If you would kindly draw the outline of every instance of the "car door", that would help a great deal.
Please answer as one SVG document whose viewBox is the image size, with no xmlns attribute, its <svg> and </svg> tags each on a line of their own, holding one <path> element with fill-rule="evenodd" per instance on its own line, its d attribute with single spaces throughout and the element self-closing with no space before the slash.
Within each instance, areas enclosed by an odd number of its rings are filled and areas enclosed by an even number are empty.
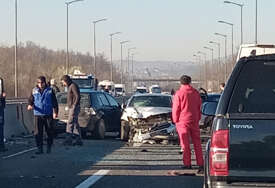
<svg viewBox="0 0 275 188">
<path fill-rule="evenodd" d="M 81 98 L 80 99 L 80 112 L 78 118 L 79 123 L 80 127 L 86 128 L 87 127 L 88 127 L 91 117 L 89 113 L 87 113 L 87 109 L 89 109 L 90 105 L 90 97 L 89 93 L 80 93 Z"/>
<path fill-rule="evenodd" d="M 104 93 L 102 92 L 101 92 L 97 94 L 98 99 L 100 100 L 103 105 L 104 121 L 105 121 L 106 131 L 110 131 L 111 124 L 112 120 L 112 108 Z"/>
<path fill-rule="evenodd" d="M 110 124 L 112 131 L 120 131 L 120 122 L 121 114 L 121 110 L 120 106 L 117 102 L 111 95 L 107 94 L 105 94 L 111 106 L 112 110 L 112 116 L 111 114 L 112 118 L 111 117 L 112 121 L 112 124 Z"/>
</svg>

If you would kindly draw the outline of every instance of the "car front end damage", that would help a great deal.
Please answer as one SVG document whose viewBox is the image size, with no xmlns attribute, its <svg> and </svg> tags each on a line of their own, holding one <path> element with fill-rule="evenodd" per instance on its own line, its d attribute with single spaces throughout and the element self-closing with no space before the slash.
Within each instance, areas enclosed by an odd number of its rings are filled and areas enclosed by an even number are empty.
<svg viewBox="0 0 275 188">
<path fill-rule="evenodd" d="M 124 126 L 129 127 L 127 128 L 128 134 L 128 141 L 136 143 L 166 143 L 177 142 L 177 134 L 175 126 L 172 122 L 171 117 L 171 108 L 166 109 L 162 108 L 152 108 L 142 109 L 132 108 L 123 114 L 122 119 Z"/>
</svg>

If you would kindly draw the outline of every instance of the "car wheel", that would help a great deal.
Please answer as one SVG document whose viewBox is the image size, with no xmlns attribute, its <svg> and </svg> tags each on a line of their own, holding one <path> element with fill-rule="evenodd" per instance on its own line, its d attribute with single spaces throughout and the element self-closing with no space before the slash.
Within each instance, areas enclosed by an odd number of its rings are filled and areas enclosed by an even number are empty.
<svg viewBox="0 0 275 188">
<path fill-rule="evenodd" d="M 122 121 L 121 124 L 121 129 L 120 136 L 121 140 L 126 141 L 130 138 L 129 137 L 130 128 L 128 124 L 128 122 L 124 121 Z"/>
<path fill-rule="evenodd" d="M 98 123 L 97 122 L 96 133 L 96 137 L 100 139 L 104 139 L 105 135 L 105 129 L 106 131 L 105 124 L 105 123 L 103 119 L 100 119 Z"/>
</svg>

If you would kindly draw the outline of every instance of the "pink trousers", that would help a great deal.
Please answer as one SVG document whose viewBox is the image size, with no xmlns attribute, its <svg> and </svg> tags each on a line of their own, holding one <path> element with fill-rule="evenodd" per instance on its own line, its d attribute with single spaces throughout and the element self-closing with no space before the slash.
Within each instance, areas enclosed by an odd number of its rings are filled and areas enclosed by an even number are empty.
<svg viewBox="0 0 275 188">
<path fill-rule="evenodd" d="M 197 165 L 199 166 L 203 166 L 204 164 L 203 160 L 203 156 L 201 144 L 200 134 L 200 130 L 198 126 L 199 125 L 192 124 L 187 126 L 183 125 L 178 125 L 176 126 L 179 137 L 181 147 L 183 150 L 183 164 L 186 166 L 191 166 L 191 154 L 190 143 L 190 139 L 191 137 L 192 141 L 194 148 L 196 157 Z"/>
</svg>

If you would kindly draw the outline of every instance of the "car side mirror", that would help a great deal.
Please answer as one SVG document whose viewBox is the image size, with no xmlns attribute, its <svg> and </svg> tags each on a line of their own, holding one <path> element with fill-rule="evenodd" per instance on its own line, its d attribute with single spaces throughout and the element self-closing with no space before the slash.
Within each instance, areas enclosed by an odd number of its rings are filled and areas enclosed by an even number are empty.
<svg viewBox="0 0 275 188">
<path fill-rule="evenodd" d="M 215 101 L 211 102 L 207 102 L 203 103 L 201 111 L 203 115 L 212 116 L 214 116 L 217 108 L 218 102 L 214 102 Z"/>
</svg>

